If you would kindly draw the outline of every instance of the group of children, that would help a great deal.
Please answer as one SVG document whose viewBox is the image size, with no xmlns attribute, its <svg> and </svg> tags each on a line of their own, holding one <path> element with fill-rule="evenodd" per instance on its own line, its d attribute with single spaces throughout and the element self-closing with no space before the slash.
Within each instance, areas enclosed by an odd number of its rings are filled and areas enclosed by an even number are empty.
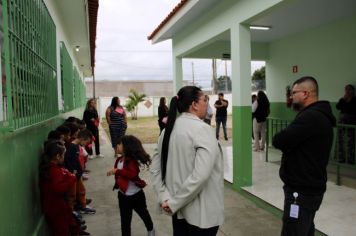
<svg viewBox="0 0 356 236">
<path fill-rule="evenodd" d="M 73 117 L 69 117 L 64 124 L 49 132 L 48 137 L 44 144 L 44 147 L 40 162 L 40 184 L 42 204 L 43 211 L 49 226 L 52 236 L 91 235 L 86 231 L 85 221 L 82 219 L 81 214 L 95 214 L 96 210 L 88 206 L 92 200 L 86 197 L 86 192 L 83 180 L 88 179 L 83 176 L 85 172 L 90 172 L 85 168 L 85 164 L 88 160 L 88 151 L 92 142 L 93 135 L 89 130 L 85 128 L 85 123 L 77 118 Z"/>
<path fill-rule="evenodd" d="M 86 172 L 85 165 L 88 159 L 87 150 L 92 142 L 92 134 L 89 130 L 85 128 L 85 123 L 75 117 L 69 117 L 65 123 L 49 133 L 47 141 L 44 144 L 44 149 L 41 157 L 40 172 L 40 183 L 43 211 L 49 226 L 52 236 L 57 236 L 90 235 L 86 230 L 85 221 L 82 219 L 81 214 L 95 214 L 96 210 L 88 206 L 91 200 L 86 198 L 86 192 L 83 180 L 83 174 Z M 116 146 L 117 157 L 113 168 L 107 172 L 107 176 L 114 175 L 115 179 L 114 189 L 118 189 L 118 195 L 121 220 L 121 230 L 123 236 L 131 236 L 131 223 L 133 210 L 137 213 L 144 222 L 149 236 L 154 236 L 155 232 L 152 220 L 147 208 L 145 195 L 142 189 L 146 186 L 145 181 L 139 178 L 140 167 L 144 166 L 148 167 L 151 162 L 150 156 L 145 151 L 139 139 L 131 135 L 125 135 L 121 137 Z"/>
</svg>

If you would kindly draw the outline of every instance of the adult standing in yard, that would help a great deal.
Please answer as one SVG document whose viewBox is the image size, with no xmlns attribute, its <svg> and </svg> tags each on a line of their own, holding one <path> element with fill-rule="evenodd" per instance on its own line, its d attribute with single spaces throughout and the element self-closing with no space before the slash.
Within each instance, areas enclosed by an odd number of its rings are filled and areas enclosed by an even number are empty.
<svg viewBox="0 0 356 236">
<path fill-rule="evenodd" d="M 218 95 L 218 99 L 215 103 L 214 106 L 216 109 L 216 139 L 219 139 L 220 124 L 222 124 L 224 135 L 225 140 L 228 140 L 226 127 L 227 117 L 227 113 L 228 101 L 224 99 L 224 95 L 223 93 L 219 93 Z"/>
<path fill-rule="evenodd" d="M 100 121 L 99 120 L 98 113 L 96 107 L 96 100 L 94 98 L 87 100 L 86 108 L 83 115 L 83 119 L 86 125 L 86 128 L 91 131 L 94 137 L 95 147 L 95 152 L 97 157 L 102 157 L 104 156 L 100 154 L 99 132 L 98 126 Z M 89 155 L 93 155 L 93 151 L 90 143 L 90 147 L 86 147 L 86 151 L 87 151 Z"/>
<path fill-rule="evenodd" d="M 158 122 L 160 130 L 160 134 L 165 127 L 167 122 L 168 116 L 168 108 L 166 104 L 166 98 L 161 96 L 158 109 Z"/>
<path fill-rule="evenodd" d="M 327 174 L 326 169 L 328 162 L 333 140 L 333 128 L 336 124 L 336 120 L 332 113 L 329 101 L 318 101 L 318 83 L 313 77 L 307 76 L 301 78 L 294 82 L 291 95 L 293 100 L 292 105 L 293 109 L 298 112 L 295 118 L 288 127 L 275 135 L 273 139 L 273 146 L 282 151 L 282 160 L 280 168 L 280 177 L 284 183 L 284 210 L 283 219 L 282 236 L 305 236 L 314 235 L 315 228 L 314 219 L 316 212 L 319 208 L 326 190 Z"/>
<path fill-rule="evenodd" d="M 345 92 L 344 96 L 340 99 L 336 105 L 336 107 L 340 112 L 339 119 L 339 123 L 343 125 L 356 125 L 356 103 L 355 90 L 353 85 L 349 84 L 345 86 Z M 355 164 L 355 130 L 351 128 L 339 127 L 338 130 L 338 154 L 339 162 L 343 164 L 346 160 L 350 164 Z M 345 150 L 345 143 L 347 148 Z"/>
<path fill-rule="evenodd" d="M 117 155 L 116 146 L 118 143 L 120 138 L 125 134 L 127 127 L 127 118 L 126 113 L 124 109 L 120 104 L 120 99 L 117 97 L 113 97 L 111 103 L 111 104 L 106 110 L 106 118 L 109 128 L 111 138 L 112 146 L 114 150 L 115 154 L 115 158 Z"/>
<path fill-rule="evenodd" d="M 253 106 L 252 111 L 253 109 L 253 136 L 257 138 L 254 139 L 254 146 L 253 151 L 263 151 L 265 147 L 266 139 L 266 121 L 268 116 L 270 112 L 270 104 L 268 99 L 266 95 L 263 91 L 259 91 L 257 95 L 257 99 Z M 261 140 L 260 142 L 260 138 L 261 136 Z"/>
</svg>

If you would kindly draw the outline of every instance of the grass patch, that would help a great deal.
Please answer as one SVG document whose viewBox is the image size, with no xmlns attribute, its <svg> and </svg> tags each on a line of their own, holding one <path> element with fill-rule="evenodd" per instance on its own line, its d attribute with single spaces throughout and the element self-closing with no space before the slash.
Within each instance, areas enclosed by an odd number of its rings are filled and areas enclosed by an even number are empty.
<svg viewBox="0 0 356 236">
<path fill-rule="evenodd" d="M 159 132 L 158 119 L 157 117 L 138 117 L 138 119 L 136 120 L 132 120 L 129 116 L 128 119 L 128 128 L 126 132 L 126 134 L 134 135 L 140 139 L 142 143 L 156 143 L 159 136 Z M 228 116 L 227 126 L 227 130 L 228 136 L 230 139 L 232 136 L 232 117 Z M 101 123 L 110 138 L 110 134 L 109 132 L 107 123 L 105 118 L 104 118 Z M 212 126 L 215 127 L 215 121 L 213 118 L 212 122 Z M 220 129 L 220 136 L 223 137 L 222 132 L 222 126 Z"/>
<path fill-rule="evenodd" d="M 133 135 L 140 139 L 142 143 L 156 143 L 160 132 L 158 124 L 157 117 L 140 117 L 136 120 L 132 120 L 129 116 L 128 119 L 128 127 L 126 133 L 127 134 Z M 105 119 L 102 120 L 102 125 L 110 138 L 110 134 L 108 129 L 108 125 Z"/>
</svg>

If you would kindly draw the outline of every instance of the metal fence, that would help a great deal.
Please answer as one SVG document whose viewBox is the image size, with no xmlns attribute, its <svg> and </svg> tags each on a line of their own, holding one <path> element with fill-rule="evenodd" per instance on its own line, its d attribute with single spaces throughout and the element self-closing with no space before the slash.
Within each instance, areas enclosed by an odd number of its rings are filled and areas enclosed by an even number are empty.
<svg viewBox="0 0 356 236">
<path fill-rule="evenodd" d="M 339 185 L 341 184 L 341 169 L 343 168 L 356 169 L 355 161 L 356 133 L 356 125 L 337 124 L 336 128 L 334 130 L 334 140 L 331 151 L 330 156 L 330 164 L 336 166 L 336 184 Z M 267 120 L 266 158 L 266 162 L 268 162 L 268 150 L 271 144 L 272 139 L 275 134 L 284 129 L 289 125 L 290 121 L 277 118 L 269 117 Z"/>
</svg>

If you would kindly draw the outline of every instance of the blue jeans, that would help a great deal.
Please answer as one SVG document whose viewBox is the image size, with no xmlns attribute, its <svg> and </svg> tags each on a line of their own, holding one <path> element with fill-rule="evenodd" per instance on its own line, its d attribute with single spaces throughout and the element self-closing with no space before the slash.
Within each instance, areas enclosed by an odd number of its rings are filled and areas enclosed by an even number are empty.
<svg viewBox="0 0 356 236">
<path fill-rule="evenodd" d="M 222 123 L 224 135 L 224 138 L 227 139 L 227 133 L 226 128 L 227 116 L 217 116 L 216 119 L 216 138 L 219 139 L 220 124 Z"/>
</svg>

